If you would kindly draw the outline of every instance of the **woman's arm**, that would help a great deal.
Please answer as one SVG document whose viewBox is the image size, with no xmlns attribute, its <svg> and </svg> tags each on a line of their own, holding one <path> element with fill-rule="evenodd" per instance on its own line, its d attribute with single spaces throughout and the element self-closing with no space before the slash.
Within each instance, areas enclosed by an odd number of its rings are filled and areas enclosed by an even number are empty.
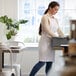
<svg viewBox="0 0 76 76">
<path fill-rule="evenodd" d="M 57 31 L 59 35 L 59 37 L 64 37 L 64 35 L 60 28 L 59 27 Z"/>
<path fill-rule="evenodd" d="M 48 35 L 52 37 L 56 37 L 56 36 L 50 29 L 50 23 L 49 19 L 45 14 L 42 18 L 41 22 L 42 26 Z"/>
<path fill-rule="evenodd" d="M 59 26 L 58 20 L 56 19 L 58 26 L 59 27 L 57 31 L 59 35 L 59 37 L 64 37 L 64 35 Z"/>
</svg>

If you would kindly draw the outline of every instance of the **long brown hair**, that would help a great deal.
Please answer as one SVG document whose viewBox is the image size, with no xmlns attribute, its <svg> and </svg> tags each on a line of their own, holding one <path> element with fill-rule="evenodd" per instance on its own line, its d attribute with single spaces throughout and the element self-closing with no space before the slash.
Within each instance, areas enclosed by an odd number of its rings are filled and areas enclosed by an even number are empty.
<svg viewBox="0 0 76 76">
<path fill-rule="evenodd" d="M 52 3 L 49 3 L 48 7 L 45 11 L 44 14 L 46 14 L 50 8 L 54 8 L 56 6 L 60 6 L 58 2 L 54 1 L 50 2 Z M 42 26 L 40 22 L 39 31 L 39 35 L 43 34 L 42 33 Z"/>
</svg>

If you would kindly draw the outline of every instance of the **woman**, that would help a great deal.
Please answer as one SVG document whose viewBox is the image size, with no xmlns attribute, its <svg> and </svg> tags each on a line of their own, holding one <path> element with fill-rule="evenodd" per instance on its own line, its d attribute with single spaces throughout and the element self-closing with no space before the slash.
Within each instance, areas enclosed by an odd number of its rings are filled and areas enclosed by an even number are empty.
<svg viewBox="0 0 76 76">
<path fill-rule="evenodd" d="M 55 52 L 52 48 L 51 43 L 51 38 L 54 37 L 60 36 L 63 37 L 63 34 L 58 25 L 57 19 L 52 15 L 55 15 L 56 14 L 59 8 L 59 4 L 57 2 L 53 1 L 50 3 L 49 2 L 48 8 L 45 12 L 41 20 L 40 28 L 39 33 L 41 36 L 39 44 L 39 61 L 33 68 L 30 74 L 30 76 L 35 76 L 36 74 L 42 66 L 46 63 L 46 66 L 45 71 L 46 75 L 47 75 L 52 66 L 52 64 L 55 58 Z"/>
</svg>

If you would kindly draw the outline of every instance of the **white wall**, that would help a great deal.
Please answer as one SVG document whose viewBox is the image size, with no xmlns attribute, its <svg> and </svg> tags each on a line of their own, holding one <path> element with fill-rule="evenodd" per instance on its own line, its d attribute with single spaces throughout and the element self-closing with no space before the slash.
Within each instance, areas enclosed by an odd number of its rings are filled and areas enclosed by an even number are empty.
<svg viewBox="0 0 76 76">
<path fill-rule="evenodd" d="M 17 9 L 18 11 L 17 6 L 18 6 L 17 3 L 18 5 L 17 0 L 0 0 L 0 16 L 3 15 L 8 15 L 10 17 L 17 19 Z"/>
</svg>

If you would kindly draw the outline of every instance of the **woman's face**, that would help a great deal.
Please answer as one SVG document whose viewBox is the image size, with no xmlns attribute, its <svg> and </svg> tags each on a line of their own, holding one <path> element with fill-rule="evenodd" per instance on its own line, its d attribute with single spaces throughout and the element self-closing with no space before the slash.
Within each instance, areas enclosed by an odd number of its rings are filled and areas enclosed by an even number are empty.
<svg viewBox="0 0 76 76">
<path fill-rule="evenodd" d="M 54 15 L 58 12 L 59 8 L 59 6 L 55 6 L 55 7 L 50 9 L 51 14 Z"/>
</svg>

